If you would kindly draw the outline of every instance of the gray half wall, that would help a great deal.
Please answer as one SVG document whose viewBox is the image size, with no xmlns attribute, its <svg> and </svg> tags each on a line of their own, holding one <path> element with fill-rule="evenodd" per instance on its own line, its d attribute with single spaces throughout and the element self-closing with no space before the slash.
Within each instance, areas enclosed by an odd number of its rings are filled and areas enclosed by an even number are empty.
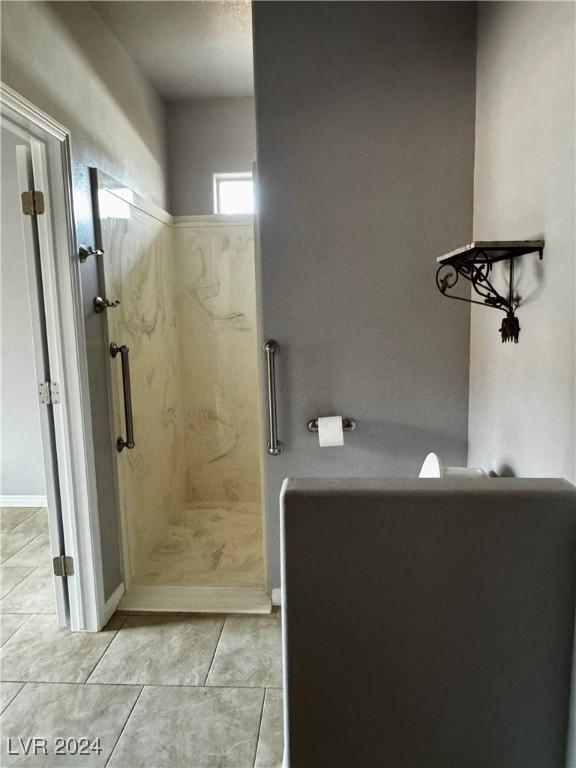
<svg viewBox="0 0 576 768">
<path fill-rule="evenodd" d="M 270 587 L 279 586 L 279 492 L 284 477 L 330 476 L 355 477 L 415 476 L 426 453 L 434 449 L 450 464 L 466 464 L 467 444 L 469 307 L 442 299 L 435 285 L 435 257 L 470 239 L 472 231 L 475 59 L 475 7 L 469 3 L 256 2 L 253 7 L 257 132 L 260 191 L 260 267 L 263 337 L 276 338 L 281 346 L 278 362 L 279 431 L 286 448 L 281 456 L 266 458 L 267 528 Z M 305 429 L 309 418 L 337 413 L 358 419 L 358 428 L 343 448 L 319 449 L 317 439 Z"/>
<path fill-rule="evenodd" d="M 568 724 L 576 578 L 576 489 L 565 481 L 506 478 L 419 480 L 295 480 L 286 484 L 283 495 L 284 570 L 283 631 L 287 761 L 294 768 L 565 768 Z"/>
</svg>

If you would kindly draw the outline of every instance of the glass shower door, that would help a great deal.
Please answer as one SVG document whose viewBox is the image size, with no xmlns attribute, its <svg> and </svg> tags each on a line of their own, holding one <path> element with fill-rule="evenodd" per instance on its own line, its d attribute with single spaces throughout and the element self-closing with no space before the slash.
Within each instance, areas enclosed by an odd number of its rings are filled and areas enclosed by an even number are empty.
<svg viewBox="0 0 576 768">
<path fill-rule="evenodd" d="M 122 522 L 125 574 L 127 585 L 138 580 L 158 543 L 185 502 L 184 430 L 181 420 L 181 394 L 174 294 L 176 281 L 172 253 L 171 217 L 104 174 L 93 170 L 93 192 L 98 245 L 104 252 L 101 262 L 101 283 L 109 306 L 103 310 L 107 326 L 110 346 L 110 383 L 114 429 L 117 439 L 117 466 Z M 133 427 L 132 434 L 127 433 L 126 426 Z"/>
<path fill-rule="evenodd" d="M 117 442 L 117 468 L 121 510 L 125 574 L 131 608 L 172 607 L 176 610 L 234 610 L 234 601 L 243 601 L 244 609 L 265 610 L 270 606 L 265 591 L 260 463 L 259 395 L 254 244 L 252 217 L 172 217 L 101 173 L 93 172 L 93 190 L 99 248 L 103 248 L 101 284 L 105 292 L 100 304 L 108 330 L 110 348 L 109 369 L 114 428 Z"/>
</svg>

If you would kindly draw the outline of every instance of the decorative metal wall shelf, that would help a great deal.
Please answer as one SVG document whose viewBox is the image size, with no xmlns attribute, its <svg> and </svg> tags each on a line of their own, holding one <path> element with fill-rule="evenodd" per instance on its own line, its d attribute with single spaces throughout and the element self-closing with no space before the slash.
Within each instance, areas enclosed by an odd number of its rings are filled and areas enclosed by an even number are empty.
<svg viewBox="0 0 576 768">
<path fill-rule="evenodd" d="M 438 265 L 436 276 L 436 284 L 441 293 L 449 298 L 499 309 L 505 313 L 500 329 L 502 342 L 514 341 L 518 342 L 520 328 L 518 319 L 515 314 L 519 302 L 514 293 L 514 262 L 517 257 L 538 251 L 539 259 L 543 259 L 544 240 L 528 240 L 526 241 L 476 241 L 437 258 Z M 507 297 L 500 294 L 493 285 L 490 279 L 494 263 L 509 261 L 509 281 Z M 469 281 L 476 293 L 481 297 L 481 301 L 448 293 L 456 284 L 460 276 Z"/>
</svg>

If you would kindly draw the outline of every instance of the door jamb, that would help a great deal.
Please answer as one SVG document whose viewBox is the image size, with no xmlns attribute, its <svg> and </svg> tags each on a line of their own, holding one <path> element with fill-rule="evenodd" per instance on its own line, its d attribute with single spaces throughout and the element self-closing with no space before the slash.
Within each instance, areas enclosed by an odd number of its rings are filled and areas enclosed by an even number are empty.
<svg viewBox="0 0 576 768">
<path fill-rule="evenodd" d="M 47 163 L 47 178 L 39 181 L 46 184 L 44 191 L 50 200 L 53 234 L 51 253 L 46 261 L 51 280 L 49 298 L 52 317 L 57 319 L 48 331 L 56 359 L 50 361 L 59 382 L 62 395 L 61 405 L 54 408 L 54 421 L 59 420 L 63 442 L 58 457 L 58 465 L 65 553 L 74 558 L 74 574 L 67 577 L 70 608 L 70 630 L 75 631 L 98 631 L 106 624 L 102 558 L 99 527 L 95 464 L 90 408 L 87 356 L 81 297 L 79 263 L 73 212 L 70 137 L 68 130 L 3 83 L 0 83 L 0 108 L 7 119 L 31 133 L 34 138 L 44 144 L 52 162 Z"/>
</svg>

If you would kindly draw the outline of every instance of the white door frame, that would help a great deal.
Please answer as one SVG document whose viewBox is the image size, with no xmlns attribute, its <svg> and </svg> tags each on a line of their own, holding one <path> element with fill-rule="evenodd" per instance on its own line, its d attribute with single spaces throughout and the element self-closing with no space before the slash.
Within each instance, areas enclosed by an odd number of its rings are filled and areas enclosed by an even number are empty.
<svg viewBox="0 0 576 768">
<path fill-rule="evenodd" d="M 38 229 L 39 217 L 20 214 L 23 239 L 28 305 L 30 314 L 36 384 L 51 380 L 50 361 L 46 331 L 43 270 L 41 262 L 42 254 L 39 246 Z M 38 412 L 41 439 L 46 499 L 40 506 L 47 507 L 50 547 L 50 558 L 59 557 L 65 550 L 62 523 L 54 423 L 52 408 L 40 405 Z M 16 177 L 3 179 L 3 193 L 13 185 L 16 199 L 22 194 L 35 189 L 34 183 L 32 149 L 38 142 L 27 132 L 1 117 L 2 142 L 10 135 L 14 141 L 16 168 Z M 55 594 L 57 620 L 60 627 L 67 627 L 69 623 L 69 602 L 66 580 L 53 574 L 52 578 Z M 24 297 L 21 296 L 22 309 L 26 312 Z"/>
<path fill-rule="evenodd" d="M 105 623 L 105 606 L 91 418 L 86 346 L 80 287 L 79 263 L 73 214 L 69 131 L 4 84 L 0 82 L 0 108 L 4 119 L 31 135 L 36 190 L 45 193 L 46 216 L 37 217 L 38 222 L 48 346 L 52 378 L 60 384 L 61 403 L 52 407 L 56 439 L 56 450 L 65 554 L 74 558 L 74 574 L 66 578 L 69 601 L 69 626 L 72 631 L 99 631 Z"/>
</svg>

